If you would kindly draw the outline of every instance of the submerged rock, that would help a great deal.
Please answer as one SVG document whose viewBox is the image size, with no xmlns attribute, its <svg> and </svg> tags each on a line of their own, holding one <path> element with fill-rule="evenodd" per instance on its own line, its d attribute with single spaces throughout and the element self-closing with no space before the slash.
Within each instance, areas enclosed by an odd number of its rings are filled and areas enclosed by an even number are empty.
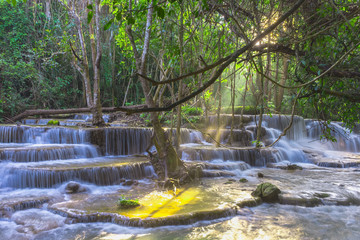
<svg viewBox="0 0 360 240">
<path fill-rule="evenodd" d="M 285 170 L 303 170 L 303 169 L 302 167 L 295 164 L 288 164 L 290 165 L 283 166 L 279 166 L 280 169 Z"/>
<path fill-rule="evenodd" d="M 29 233 L 33 233 L 35 234 L 43 231 L 47 231 L 53 229 L 63 226 L 65 223 L 65 218 L 61 216 L 52 213 L 44 210 L 32 209 L 28 209 L 30 210 L 19 211 L 13 214 L 11 218 L 15 223 L 19 225 L 17 229 L 18 232 Z"/>
<path fill-rule="evenodd" d="M 87 191 L 87 188 L 76 182 L 71 181 L 71 182 L 68 183 L 65 188 L 65 192 L 68 194 L 72 194 L 76 193 L 85 192 Z"/>
<path fill-rule="evenodd" d="M 264 176 L 264 174 L 260 172 L 256 175 L 260 178 L 263 178 Z"/>
<path fill-rule="evenodd" d="M 274 185 L 266 182 L 267 183 L 262 183 L 257 186 L 256 190 L 251 193 L 252 196 L 255 197 L 259 197 L 265 202 L 275 202 L 279 200 L 279 193 L 281 193 L 280 189 Z"/>
<path fill-rule="evenodd" d="M 322 201 L 320 199 L 316 198 L 307 198 L 296 196 L 286 195 L 280 194 L 279 197 L 279 203 L 281 204 L 298 206 L 311 207 L 322 205 Z"/>
<path fill-rule="evenodd" d="M 253 198 L 245 199 L 241 201 L 236 203 L 237 206 L 241 208 L 248 207 L 254 207 L 260 205 L 262 202 L 261 198 L 257 197 L 255 198 Z"/>
<path fill-rule="evenodd" d="M 127 180 L 121 184 L 124 186 L 127 186 L 138 185 L 138 181 L 136 180 Z"/>
</svg>

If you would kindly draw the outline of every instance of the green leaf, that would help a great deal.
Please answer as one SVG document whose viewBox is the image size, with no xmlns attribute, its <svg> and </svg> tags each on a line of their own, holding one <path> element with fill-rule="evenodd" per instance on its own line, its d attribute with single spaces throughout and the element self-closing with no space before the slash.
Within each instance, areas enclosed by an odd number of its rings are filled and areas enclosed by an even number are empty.
<svg viewBox="0 0 360 240">
<path fill-rule="evenodd" d="M 93 8 L 92 4 L 88 4 L 90 5 L 87 5 L 87 7 L 89 10 L 93 10 Z"/>
<path fill-rule="evenodd" d="M 91 22 L 93 15 L 93 11 L 89 11 L 88 14 L 87 18 L 88 24 Z"/>
<path fill-rule="evenodd" d="M 112 19 L 107 23 L 106 23 L 105 27 L 104 25 L 104 30 L 108 30 L 114 21 L 114 19 Z"/>
<path fill-rule="evenodd" d="M 15 6 L 16 6 L 17 3 L 16 0 L 12 0 L 12 5 Z"/>
<path fill-rule="evenodd" d="M 116 19 L 119 21 L 121 21 L 122 16 L 121 12 L 118 12 L 116 16 Z"/>
<path fill-rule="evenodd" d="M 132 17 L 128 17 L 127 20 L 127 24 L 130 25 L 134 24 L 135 23 L 135 19 Z"/>
<path fill-rule="evenodd" d="M 165 15 L 165 12 L 163 8 L 161 7 L 157 7 L 156 9 L 158 17 L 162 19 L 164 19 Z"/>
</svg>

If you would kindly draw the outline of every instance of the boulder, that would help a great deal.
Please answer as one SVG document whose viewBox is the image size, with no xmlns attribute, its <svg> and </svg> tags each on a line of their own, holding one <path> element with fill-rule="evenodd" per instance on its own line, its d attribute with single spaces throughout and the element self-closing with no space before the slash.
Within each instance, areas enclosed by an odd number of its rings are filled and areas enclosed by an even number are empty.
<svg viewBox="0 0 360 240">
<path fill-rule="evenodd" d="M 281 192 L 279 188 L 272 184 L 265 182 L 267 183 L 262 183 L 257 186 L 256 190 L 251 193 L 252 196 L 255 197 L 259 197 L 265 202 L 277 202 L 279 199 L 279 195 Z"/>
<path fill-rule="evenodd" d="M 71 182 L 68 183 L 65 187 L 65 191 L 67 194 L 71 194 L 83 192 L 87 191 L 87 188 L 76 182 L 71 181 Z"/>
<path fill-rule="evenodd" d="M 127 180 L 121 184 L 123 184 L 123 186 L 128 186 L 137 185 L 140 183 L 136 180 Z"/>
</svg>

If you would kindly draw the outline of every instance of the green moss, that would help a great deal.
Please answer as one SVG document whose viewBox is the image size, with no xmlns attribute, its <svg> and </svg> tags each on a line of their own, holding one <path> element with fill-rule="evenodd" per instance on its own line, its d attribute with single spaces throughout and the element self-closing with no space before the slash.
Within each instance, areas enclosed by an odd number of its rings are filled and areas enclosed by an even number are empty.
<svg viewBox="0 0 360 240">
<path fill-rule="evenodd" d="M 117 203 L 120 208 L 134 208 L 140 206 L 139 200 L 138 199 L 132 200 L 134 199 L 129 199 L 125 198 L 127 197 L 121 196 L 118 201 Z"/>
<path fill-rule="evenodd" d="M 330 196 L 330 194 L 326 193 L 315 193 L 314 196 L 320 198 L 326 198 Z"/>
<path fill-rule="evenodd" d="M 241 178 L 239 181 L 239 182 L 244 183 L 248 182 L 249 181 L 245 178 Z"/>
<path fill-rule="evenodd" d="M 290 164 L 286 166 L 280 166 L 280 169 L 287 170 L 303 170 L 303 169 L 302 167 L 295 164 Z"/>
<path fill-rule="evenodd" d="M 46 124 L 49 125 L 58 125 L 56 126 L 60 125 L 58 120 L 51 120 Z"/>
<path fill-rule="evenodd" d="M 280 189 L 278 188 L 274 185 L 270 183 L 266 182 L 258 185 L 255 191 L 254 191 L 250 194 L 254 197 L 259 197 L 265 202 L 274 202 L 278 200 L 278 196 L 280 192 L 281 193 Z"/>
</svg>

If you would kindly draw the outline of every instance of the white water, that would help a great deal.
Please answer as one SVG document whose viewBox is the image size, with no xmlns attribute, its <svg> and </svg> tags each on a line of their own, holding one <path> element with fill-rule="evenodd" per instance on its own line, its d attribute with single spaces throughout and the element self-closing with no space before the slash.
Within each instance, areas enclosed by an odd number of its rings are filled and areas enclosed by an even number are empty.
<svg viewBox="0 0 360 240">
<path fill-rule="evenodd" d="M 1 215 L 2 204 L 33 199 L 49 199 L 54 202 L 76 201 L 66 194 L 65 187 L 68 182 L 74 180 L 82 184 L 88 191 L 83 195 L 93 198 L 122 191 L 132 191 L 132 187 L 119 184 L 120 178 L 139 179 L 141 186 L 153 185 L 154 170 L 151 166 L 121 168 L 114 165 L 128 161 L 128 156 L 117 156 L 143 153 L 150 143 L 151 130 L 126 128 L 107 129 L 105 133 L 105 158 L 96 146 L 91 145 L 89 131 L 59 127 L 0 126 L 0 224 L 0 239 L 60 239 L 101 239 L 297 239 L 360 239 L 360 232 L 358 226 L 360 211 L 359 206 L 334 206 L 336 201 L 347 201 L 351 198 L 353 203 L 360 202 L 359 178 L 358 166 L 360 166 L 360 137 L 337 124 L 332 124 L 337 131 L 338 142 L 334 143 L 321 141 L 319 124 L 312 121 L 305 121 L 301 118 L 296 116 L 293 129 L 272 148 L 259 151 L 239 147 L 230 149 L 225 147 L 217 148 L 198 131 L 182 129 L 182 159 L 189 164 L 199 164 L 209 176 L 227 176 L 237 180 L 244 176 L 250 183 L 239 188 L 234 185 L 229 192 L 223 191 L 224 196 L 233 195 L 242 189 L 254 188 L 261 180 L 256 177 L 259 171 L 264 173 L 266 181 L 272 181 L 288 194 L 299 197 L 309 197 L 318 192 L 325 192 L 331 195 L 322 202 L 327 205 L 310 208 L 278 204 L 270 205 L 266 204 L 245 210 L 238 216 L 210 221 L 201 221 L 191 225 L 161 227 L 148 229 L 122 226 L 108 223 L 86 223 L 68 224 L 65 218 L 51 212 L 46 208 L 53 203 L 40 204 L 38 209 L 10 211 Z M 266 146 L 278 137 L 289 122 L 289 117 L 265 117 L 264 127 L 266 132 L 262 141 Z M 253 146 L 255 122 L 247 124 L 246 138 L 239 129 L 236 140 L 244 146 Z M 286 166 L 294 163 L 306 169 L 295 174 L 276 169 L 263 168 L 270 164 Z M 221 138 L 222 143 L 227 143 L 229 131 L 223 130 Z M 343 169 L 327 168 L 334 167 L 356 167 Z M 218 181 L 225 181 L 220 177 Z"/>
</svg>

